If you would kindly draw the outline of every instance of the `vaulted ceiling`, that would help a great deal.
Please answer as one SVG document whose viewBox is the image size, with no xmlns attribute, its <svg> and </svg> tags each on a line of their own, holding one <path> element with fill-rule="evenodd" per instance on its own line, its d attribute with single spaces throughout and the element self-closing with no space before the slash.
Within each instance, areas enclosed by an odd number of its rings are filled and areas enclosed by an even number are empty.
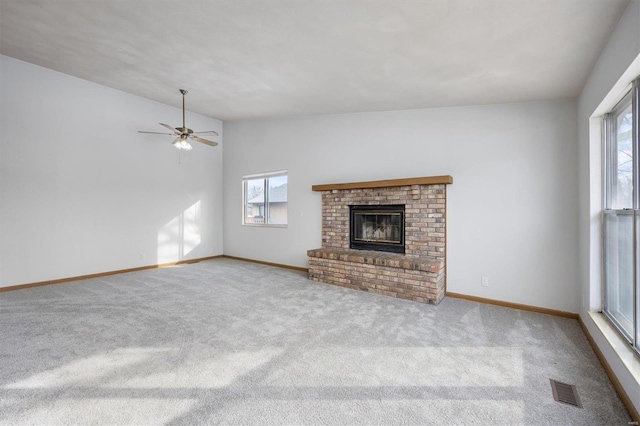
<svg viewBox="0 0 640 426">
<path fill-rule="evenodd" d="M 616 24 L 631 0 L 289 0 L 147 0 L 125 1 L 87 0 L 0 0 L 0 53 L 110 87 L 175 106 L 180 106 L 179 88 L 189 89 L 188 110 L 224 120 L 499 103 L 576 98 Z"/>
</svg>

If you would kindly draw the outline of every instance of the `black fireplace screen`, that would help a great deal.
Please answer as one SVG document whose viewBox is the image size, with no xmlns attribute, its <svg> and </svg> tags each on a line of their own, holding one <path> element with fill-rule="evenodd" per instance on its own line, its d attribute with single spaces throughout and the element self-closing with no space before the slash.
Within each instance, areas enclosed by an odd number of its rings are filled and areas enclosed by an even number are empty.
<svg viewBox="0 0 640 426">
<path fill-rule="evenodd" d="M 405 253 L 404 242 L 404 205 L 382 205 L 368 206 L 350 206 L 350 247 L 356 249 L 384 251 L 400 253 Z"/>
</svg>

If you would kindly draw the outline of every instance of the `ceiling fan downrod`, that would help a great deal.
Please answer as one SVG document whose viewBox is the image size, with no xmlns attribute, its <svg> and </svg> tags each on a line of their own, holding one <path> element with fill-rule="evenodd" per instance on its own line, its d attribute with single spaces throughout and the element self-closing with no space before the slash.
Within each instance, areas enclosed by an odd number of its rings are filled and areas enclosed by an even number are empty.
<svg viewBox="0 0 640 426">
<path fill-rule="evenodd" d="M 188 92 L 187 90 L 183 89 L 179 89 L 179 90 L 182 94 L 183 98 L 182 100 L 183 124 L 182 128 L 185 129 L 186 129 L 186 127 L 185 122 L 186 124 L 185 117 L 185 96 Z"/>
</svg>

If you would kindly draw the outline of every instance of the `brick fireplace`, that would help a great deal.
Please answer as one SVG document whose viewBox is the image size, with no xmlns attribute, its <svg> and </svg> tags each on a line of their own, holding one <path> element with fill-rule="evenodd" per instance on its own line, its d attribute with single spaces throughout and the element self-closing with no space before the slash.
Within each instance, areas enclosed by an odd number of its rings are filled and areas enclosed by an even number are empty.
<svg viewBox="0 0 640 426">
<path fill-rule="evenodd" d="M 309 278 L 312 280 L 420 302 L 438 304 L 445 295 L 446 237 L 446 186 L 454 181 L 451 176 L 433 176 L 429 177 L 312 186 L 312 190 L 322 192 L 322 248 L 307 251 L 309 262 Z M 404 206 L 404 254 L 390 252 L 353 249 L 351 234 L 354 230 L 350 221 L 352 206 L 368 206 L 371 211 L 379 210 L 372 206 L 392 206 Z"/>
</svg>

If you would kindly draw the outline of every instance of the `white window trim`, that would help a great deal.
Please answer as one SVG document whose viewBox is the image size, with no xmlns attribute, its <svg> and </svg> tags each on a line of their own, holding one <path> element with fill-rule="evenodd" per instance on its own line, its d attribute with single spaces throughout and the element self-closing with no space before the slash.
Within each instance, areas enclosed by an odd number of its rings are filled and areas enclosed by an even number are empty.
<svg viewBox="0 0 640 426">
<path fill-rule="evenodd" d="M 243 176 L 241 181 L 242 189 L 242 215 L 241 222 L 242 226 L 261 228 L 288 228 L 288 219 L 289 215 L 287 214 L 287 224 L 253 223 L 245 223 L 246 215 L 246 186 L 245 181 L 255 179 L 268 179 L 276 177 L 287 176 L 287 183 L 289 179 L 287 170 L 276 171 L 253 174 Z M 265 198 L 264 202 L 265 208 L 264 216 L 267 217 L 268 201 L 268 190 L 265 190 Z M 287 212 L 289 203 L 287 199 Z"/>
</svg>

